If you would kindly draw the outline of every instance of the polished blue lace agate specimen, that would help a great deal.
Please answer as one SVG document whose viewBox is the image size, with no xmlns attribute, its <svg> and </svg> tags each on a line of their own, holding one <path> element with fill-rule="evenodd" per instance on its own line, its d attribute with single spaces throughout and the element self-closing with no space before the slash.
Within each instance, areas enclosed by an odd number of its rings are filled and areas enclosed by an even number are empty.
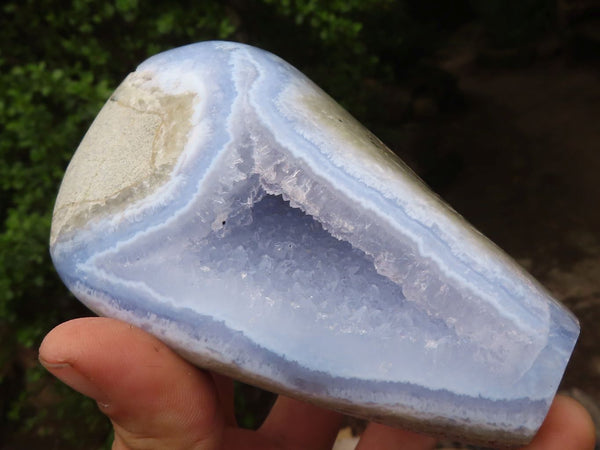
<svg viewBox="0 0 600 450">
<path fill-rule="evenodd" d="M 224 42 L 205 42 L 176 49 L 151 57 L 126 78 L 98 115 L 70 163 L 55 205 L 50 246 L 55 267 L 70 290 L 94 312 L 133 323 L 156 335 L 190 361 L 259 386 L 360 417 L 469 442 L 506 446 L 529 441 L 546 415 L 579 333 L 578 321 L 508 257 L 432 193 L 390 150 L 300 72 L 270 53 L 244 45 Z"/>
</svg>

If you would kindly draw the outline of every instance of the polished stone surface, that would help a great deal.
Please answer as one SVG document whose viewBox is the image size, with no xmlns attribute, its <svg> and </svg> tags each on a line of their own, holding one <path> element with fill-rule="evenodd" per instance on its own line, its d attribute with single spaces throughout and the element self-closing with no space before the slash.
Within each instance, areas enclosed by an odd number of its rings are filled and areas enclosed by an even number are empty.
<svg viewBox="0 0 600 450">
<path fill-rule="evenodd" d="M 107 103 L 84 138 L 67 171 L 55 206 L 50 249 L 59 274 L 76 296 L 97 313 L 129 321 L 157 335 L 191 361 L 272 390 L 304 398 L 351 414 L 472 442 L 514 445 L 529 440 L 544 418 L 579 333 L 577 321 L 517 265 L 435 196 L 377 139 L 303 75 L 274 55 L 241 44 L 210 42 L 179 48 L 150 58 L 129 75 Z"/>
</svg>

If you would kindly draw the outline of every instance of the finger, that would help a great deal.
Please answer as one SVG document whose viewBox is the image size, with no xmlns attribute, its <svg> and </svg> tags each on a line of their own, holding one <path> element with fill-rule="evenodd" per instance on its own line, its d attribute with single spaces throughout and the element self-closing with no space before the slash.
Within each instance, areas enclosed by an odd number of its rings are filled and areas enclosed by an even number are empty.
<svg viewBox="0 0 600 450">
<path fill-rule="evenodd" d="M 549 411 L 547 416 L 534 439 L 529 445 L 523 448 L 523 450 L 592 450 L 595 446 L 595 430 L 593 422 L 589 414 L 582 405 L 572 398 L 560 395 L 557 395 Z"/>
<path fill-rule="evenodd" d="M 111 419 L 115 429 L 115 440 L 114 449 L 151 449 L 164 448 L 175 449 L 214 450 L 219 448 L 223 430 L 223 422 L 218 406 L 217 392 L 210 375 L 191 366 L 158 340 L 140 329 L 115 320 L 103 318 L 87 318 L 74 320 L 60 325 L 47 335 L 40 348 L 40 360 L 47 369 L 64 382 L 82 393 L 95 399 L 104 413 Z"/>
<path fill-rule="evenodd" d="M 395 450 L 399 449 L 408 450 L 426 450 L 433 449 L 436 444 L 436 440 L 431 437 L 374 423 L 370 423 L 363 433 L 355 450 Z"/>
<path fill-rule="evenodd" d="M 278 443 L 287 443 L 291 448 L 322 449 L 331 449 L 337 435 L 341 422 L 342 416 L 338 413 L 283 396 L 279 396 L 269 415 L 259 430 L 260 434 L 267 437 L 272 441 Z"/>
<path fill-rule="evenodd" d="M 234 387 L 233 380 L 226 376 L 211 372 L 210 374 L 217 389 L 219 401 L 226 426 L 237 426 L 237 421 L 235 416 L 234 399 Z"/>
</svg>

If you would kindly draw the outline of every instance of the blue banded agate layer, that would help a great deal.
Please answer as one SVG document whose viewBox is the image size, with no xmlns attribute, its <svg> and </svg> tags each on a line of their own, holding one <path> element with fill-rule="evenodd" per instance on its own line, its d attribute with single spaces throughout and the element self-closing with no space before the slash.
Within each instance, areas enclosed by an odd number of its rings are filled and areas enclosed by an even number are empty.
<svg viewBox="0 0 600 450">
<path fill-rule="evenodd" d="M 95 313 L 128 321 L 156 335 L 193 363 L 269 389 L 364 418 L 475 443 L 507 445 L 527 443 L 543 421 L 579 334 L 578 321 L 524 271 L 429 190 L 390 150 L 300 72 L 269 52 L 228 42 L 205 42 L 171 50 L 148 59 L 123 81 L 99 114 L 70 163 L 55 205 L 50 244 L 53 262 L 67 287 Z"/>
</svg>

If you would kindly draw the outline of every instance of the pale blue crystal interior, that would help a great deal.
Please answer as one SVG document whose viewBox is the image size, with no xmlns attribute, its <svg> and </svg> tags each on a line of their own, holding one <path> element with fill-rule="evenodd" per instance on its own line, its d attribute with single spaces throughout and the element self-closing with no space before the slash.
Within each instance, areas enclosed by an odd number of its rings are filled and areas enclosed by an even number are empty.
<svg viewBox="0 0 600 450">
<path fill-rule="evenodd" d="M 157 55 L 140 65 L 110 100 L 138 114 L 167 108 L 190 125 L 172 163 L 157 163 L 163 154 L 152 151 L 151 177 L 126 162 L 135 183 L 119 185 L 118 158 L 102 157 L 102 146 L 85 142 L 126 141 L 131 132 L 102 128 L 102 112 L 74 158 L 93 161 L 84 171 L 77 162 L 69 167 L 56 204 L 50 251 L 59 274 L 76 296 L 96 312 L 143 326 L 198 365 L 214 368 L 266 387 L 363 417 L 474 442 L 516 444 L 529 441 L 543 420 L 578 336 L 578 321 L 517 265 L 436 197 L 378 140 L 302 74 L 272 54 L 241 44 L 210 42 L 187 46 Z M 163 133 L 179 125 L 164 118 L 157 126 L 149 118 L 140 129 Z M 192 98 L 189 114 L 179 101 L 173 106 L 167 99 Z M 109 136 L 91 137 L 95 126 Z M 102 196 L 93 197 L 95 186 L 103 186 Z M 157 146 L 160 139 L 154 136 L 148 145 Z"/>
</svg>

